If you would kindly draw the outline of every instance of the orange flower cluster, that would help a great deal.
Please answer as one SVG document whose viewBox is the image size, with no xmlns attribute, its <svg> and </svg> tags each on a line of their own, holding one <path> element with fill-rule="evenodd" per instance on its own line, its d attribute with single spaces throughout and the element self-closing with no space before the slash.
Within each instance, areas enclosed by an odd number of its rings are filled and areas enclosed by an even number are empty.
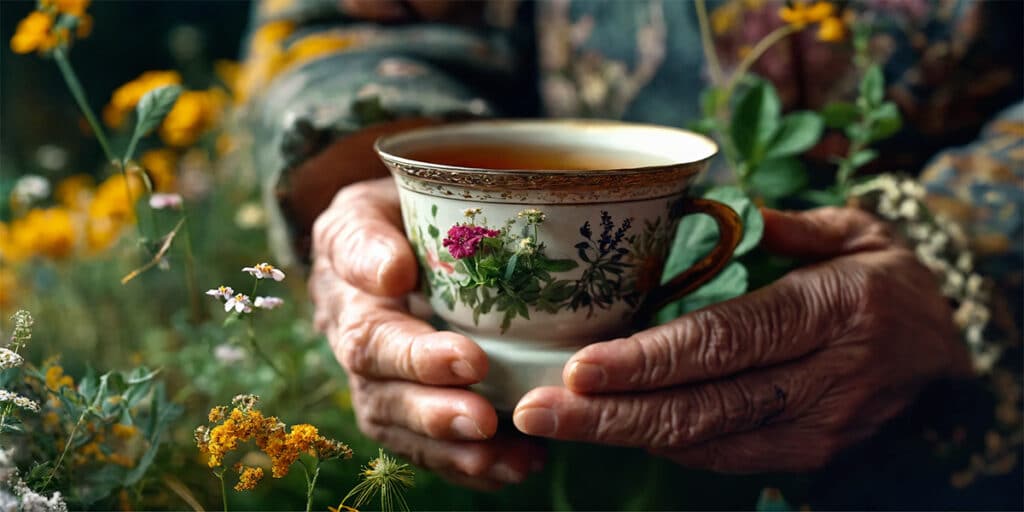
<svg viewBox="0 0 1024 512">
<path fill-rule="evenodd" d="M 257 467 L 248 467 L 238 463 L 235 467 L 236 471 L 239 472 L 239 482 L 233 487 L 237 491 L 252 490 L 264 476 L 264 469 Z"/>
<path fill-rule="evenodd" d="M 91 0 L 42 0 L 37 9 L 20 21 L 10 42 L 10 47 L 15 53 L 24 54 L 33 52 L 46 53 L 51 51 L 59 45 L 66 45 L 72 41 L 70 28 L 75 28 L 77 38 L 87 37 L 91 31 L 92 25 L 92 19 L 85 11 Z M 72 22 L 63 21 L 58 26 L 57 21 L 58 16 L 72 16 Z"/>
<path fill-rule="evenodd" d="M 802 29 L 810 24 L 819 23 L 818 39 L 827 42 L 837 42 L 845 39 L 847 32 L 846 24 L 838 15 L 837 9 L 832 2 L 821 0 L 808 4 L 801 0 L 796 0 L 779 9 L 779 15 L 782 20 L 798 29 Z"/>
<path fill-rule="evenodd" d="M 227 103 L 226 93 L 218 88 L 213 88 L 203 91 L 183 91 L 160 126 L 159 135 L 166 144 L 175 147 L 186 147 L 194 144 L 199 137 L 218 124 Z M 128 116 L 135 108 L 144 95 L 154 89 L 170 85 L 179 85 L 183 82 L 180 74 L 172 70 L 165 71 L 147 71 L 115 90 L 109 103 L 105 106 L 102 114 L 105 123 L 114 128 L 120 128 Z"/>
<path fill-rule="evenodd" d="M 262 412 L 255 408 L 256 398 L 252 395 L 242 395 L 233 400 L 233 407 L 229 413 L 226 406 L 213 407 L 208 417 L 213 427 L 201 426 L 196 429 L 195 438 L 198 448 L 208 456 L 208 465 L 212 468 L 222 466 L 226 455 L 239 449 L 240 443 L 251 441 L 271 459 L 271 473 L 274 478 L 281 478 L 287 475 L 291 466 L 304 453 L 322 460 L 337 458 L 351 458 L 352 452 L 346 444 L 321 436 L 317 428 L 308 424 L 293 425 L 289 431 L 286 425 L 275 416 L 264 416 Z M 259 479 L 255 467 L 250 470 L 240 470 L 240 480 L 236 488 L 251 489 Z M 262 468 L 258 475 L 262 478 Z"/>
</svg>

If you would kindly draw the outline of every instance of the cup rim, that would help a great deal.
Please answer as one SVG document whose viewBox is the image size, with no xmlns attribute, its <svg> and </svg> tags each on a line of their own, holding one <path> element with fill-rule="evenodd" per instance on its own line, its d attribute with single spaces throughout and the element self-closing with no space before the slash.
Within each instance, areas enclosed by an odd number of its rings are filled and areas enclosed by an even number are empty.
<svg viewBox="0 0 1024 512">
<path fill-rule="evenodd" d="M 439 173 L 445 173 L 481 175 L 498 178 L 515 176 L 516 180 L 538 178 L 572 177 L 573 181 L 591 179 L 595 177 L 618 177 L 651 173 L 672 169 L 676 171 L 672 173 L 676 178 L 688 177 L 701 171 L 706 163 L 718 155 L 720 148 L 714 140 L 694 131 L 662 125 L 611 120 L 575 118 L 565 119 L 546 119 L 512 118 L 463 121 L 417 128 L 379 137 L 374 142 L 373 149 L 382 160 L 391 167 L 408 174 L 417 174 L 409 171 L 414 169 L 429 170 L 434 177 Z M 469 167 L 429 162 L 399 155 L 393 146 L 430 134 L 442 134 L 478 126 L 489 127 L 527 127 L 531 125 L 546 126 L 563 126 L 585 128 L 589 130 L 638 129 L 670 132 L 676 135 L 682 135 L 707 145 L 710 149 L 706 155 L 699 158 L 667 162 L 662 164 L 595 170 L 541 169 L 492 169 L 481 167 Z"/>
</svg>

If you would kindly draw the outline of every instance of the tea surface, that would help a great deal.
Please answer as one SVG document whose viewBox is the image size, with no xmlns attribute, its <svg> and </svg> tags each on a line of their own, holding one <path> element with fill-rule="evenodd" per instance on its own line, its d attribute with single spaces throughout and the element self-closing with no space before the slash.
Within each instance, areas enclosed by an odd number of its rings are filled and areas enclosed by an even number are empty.
<svg viewBox="0 0 1024 512">
<path fill-rule="evenodd" d="M 668 164 L 672 163 L 661 157 L 644 153 L 615 151 L 601 148 L 543 145 L 513 144 L 467 144 L 465 145 L 442 145 L 405 152 L 402 156 L 415 160 L 430 163 L 463 167 L 502 170 L 554 170 L 587 171 L 624 169 Z"/>
</svg>

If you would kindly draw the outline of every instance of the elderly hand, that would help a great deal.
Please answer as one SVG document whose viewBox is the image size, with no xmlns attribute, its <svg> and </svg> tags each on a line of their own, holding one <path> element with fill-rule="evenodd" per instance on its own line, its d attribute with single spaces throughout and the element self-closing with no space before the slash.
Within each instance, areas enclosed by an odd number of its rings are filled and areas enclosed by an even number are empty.
<svg viewBox="0 0 1024 512">
<path fill-rule="evenodd" d="M 565 386 L 533 389 L 519 403 L 514 414 L 515 425 L 524 433 L 566 440 L 641 447 L 688 466 L 726 472 L 801 471 L 822 467 L 840 450 L 870 435 L 907 405 L 921 387 L 932 379 L 970 374 L 970 362 L 933 275 L 891 237 L 883 224 L 859 210 L 830 208 L 794 214 L 765 210 L 765 247 L 778 253 L 825 260 L 792 272 L 771 285 L 735 299 L 709 307 L 627 338 L 589 345 L 574 355 L 563 370 Z"/>
<path fill-rule="evenodd" d="M 541 469 L 544 453 L 537 441 L 515 433 L 495 436 L 497 427 L 496 411 L 483 397 L 462 388 L 482 380 L 489 366 L 483 350 L 467 337 L 451 332 L 436 332 L 427 322 L 410 315 L 405 298 L 417 285 L 417 263 L 403 232 L 397 191 L 391 178 L 354 184 L 342 190 L 314 225 L 314 264 L 309 289 L 316 307 L 315 326 L 325 332 L 338 360 L 348 372 L 354 408 L 361 431 L 393 451 L 466 486 L 488 489 L 523 480 L 530 471 Z"/>
</svg>

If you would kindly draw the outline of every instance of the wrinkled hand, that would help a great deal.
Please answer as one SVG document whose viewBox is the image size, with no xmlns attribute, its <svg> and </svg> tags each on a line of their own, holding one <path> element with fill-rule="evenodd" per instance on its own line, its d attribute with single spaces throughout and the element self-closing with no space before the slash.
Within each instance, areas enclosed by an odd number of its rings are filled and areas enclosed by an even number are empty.
<svg viewBox="0 0 1024 512">
<path fill-rule="evenodd" d="M 515 425 L 526 434 L 597 443 L 641 447 L 685 465 L 725 472 L 798 471 L 820 468 L 842 449 L 874 433 L 882 423 L 899 413 L 928 380 L 971 373 L 969 360 L 951 320 L 951 310 L 939 292 L 934 277 L 870 215 L 853 209 L 829 208 L 794 214 L 765 210 L 765 247 L 778 253 L 825 260 L 792 272 L 777 282 L 739 298 L 717 304 L 627 338 L 587 346 L 572 357 L 562 372 L 566 387 L 535 388 L 520 401 L 514 414 Z"/>
<path fill-rule="evenodd" d="M 318 330 L 325 332 L 337 358 L 347 371 L 358 425 L 364 433 L 393 451 L 466 486 L 486 489 L 520 481 L 543 460 L 543 451 L 536 441 L 517 434 L 496 436 L 497 418 L 494 409 L 484 398 L 461 387 L 481 381 L 489 368 L 483 349 L 464 336 L 451 332 L 437 332 L 428 323 L 409 314 L 406 297 L 417 285 L 417 262 L 401 229 L 401 218 L 397 191 L 391 178 L 354 184 L 342 190 L 314 225 L 314 264 L 309 287 L 316 309 L 314 322 Z"/>
</svg>

